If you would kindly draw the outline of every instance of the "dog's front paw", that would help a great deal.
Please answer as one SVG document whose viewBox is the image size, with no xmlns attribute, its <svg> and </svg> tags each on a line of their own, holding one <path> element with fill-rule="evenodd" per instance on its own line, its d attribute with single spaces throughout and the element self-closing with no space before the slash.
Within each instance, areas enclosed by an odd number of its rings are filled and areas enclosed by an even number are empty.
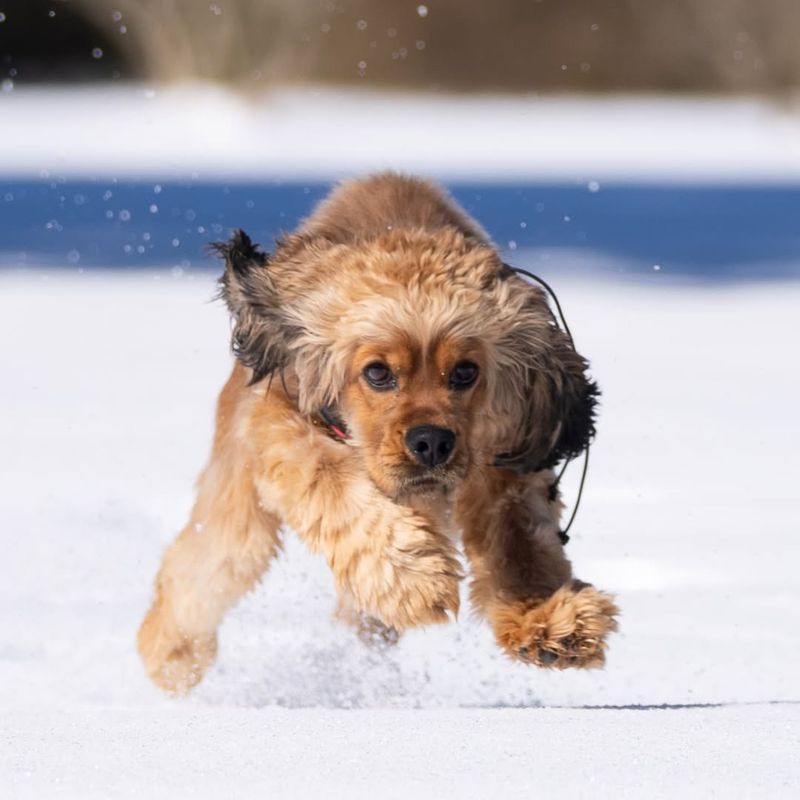
<svg viewBox="0 0 800 800">
<path fill-rule="evenodd" d="M 611 596 L 588 585 L 577 583 L 561 587 L 546 599 L 498 606 L 491 617 L 498 643 L 511 658 L 542 667 L 561 669 L 570 668 L 590 668 L 603 666 L 605 659 L 606 637 L 617 628 L 616 615 L 620 613 Z"/>
<path fill-rule="evenodd" d="M 413 564 L 395 567 L 396 576 L 396 586 L 387 604 L 390 613 L 382 618 L 386 621 L 401 630 L 420 625 L 449 622 L 450 615 L 457 616 L 459 608 L 459 582 L 461 578 L 459 564 L 444 554 L 421 556 L 417 555 L 412 557 Z"/>
<path fill-rule="evenodd" d="M 139 651 L 148 675 L 155 684 L 166 691 L 179 694 L 187 692 L 201 680 L 206 670 L 215 659 L 217 650 L 217 639 L 215 634 L 190 637 L 180 632 L 175 625 L 166 620 L 160 605 L 156 603 L 145 618 L 139 631 L 137 641 Z"/>
<path fill-rule="evenodd" d="M 459 607 L 459 583 L 462 577 L 461 566 L 449 541 L 432 529 L 422 517 L 410 512 L 399 519 L 392 520 L 387 543 L 369 553 L 363 552 L 348 561 L 345 579 L 345 586 L 361 611 L 373 616 L 386 626 L 398 631 L 426 624 L 447 622 L 450 614 L 456 615 Z"/>
<path fill-rule="evenodd" d="M 459 608 L 459 584 L 462 577 L 461 566 L 448 539 L 436 532 L 419 518 L 412 517 L 395 526 L 390 560 L 394 574 L 393 589 L 390 596 L 386 598 L 389 614 L 382 614 L 380 618 L 399 629 L 433 623 L 443 623 L 449 620 L 448 614 L 457 615 Z"/>
</svg>

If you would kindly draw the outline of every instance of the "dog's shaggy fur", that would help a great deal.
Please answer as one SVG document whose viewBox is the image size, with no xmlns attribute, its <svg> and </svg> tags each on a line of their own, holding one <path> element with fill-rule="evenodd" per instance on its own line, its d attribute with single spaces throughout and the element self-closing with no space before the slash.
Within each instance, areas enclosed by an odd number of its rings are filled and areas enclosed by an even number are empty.
<svg viewBox="0 0 800 800">
<path fill-rule="evenodd" d="M 471 602 L 493 627 L 498 644 L 513 659 L 545 667 L 590 667 L 603 664 L 607 633 L 615 629 L 616 608 L 610 596 L 574 579 L 558 535 L 561 504 L 554 492 L 551 466 L 582 451 L 592 436 L 596 387 L 586 376 L 587 365 L 555 322 L 542 292 L 505 267 L 483 231 L 431 183 L 385 173 L 340 186 L 295 233 L 280 241 L 269 256 L 240 232 L 218 249 L 227 262 L 221 292 L 234 318 L 233 348 L 238 360 L 220 398 L 212 456 L 199 481 L 198 497 L 187 526 L 167 551 L 156 582 L 156 597 L 139 631 L 139 648 L 150 678 L 167 690 L 184 691 L 198 682 L 216 655 L 216 629 L 226 611 L 258 581 L 279 549 L 281 523 L 291 526 L 313 551 L 324 554 L 336 579 L 343 617 L 390 642 L 406 628 L 445 621 L 458 611 L 462 571 L 451 537 L 460 530 L 471 574 Z"/>
</svg>

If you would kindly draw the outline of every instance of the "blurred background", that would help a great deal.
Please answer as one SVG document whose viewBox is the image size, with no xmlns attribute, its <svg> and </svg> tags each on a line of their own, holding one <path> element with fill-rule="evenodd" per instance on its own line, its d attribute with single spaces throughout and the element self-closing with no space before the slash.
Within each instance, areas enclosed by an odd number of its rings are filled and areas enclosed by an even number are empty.
<svg viewBox="0 0 800 800">
<path fill-rule="evenodd" d="M 684 91 L 792 93 L 800 78 L 797 38 L 800 33 L 800 7 L 792 0 L 675 0 L 643 4 L 634 0 L 502 0 L 493 4 L 471 0 L 432 0 L 428 5 L 399 0 L 226 0 L 218 3 L 182 0 L 6 0 L 2 46 L 4 73 L 18 83 L 117 80 L 183 81 L 198 80 L 226 83 L 240 90 L 258 91 L 284 84 L 310 82 L 433 91 L 553 92 Z"/>
<path fill-rule="evenodd" d="M 219 742 L 213 707 L 236 729 L 245 710 L 263 706 L 460 708 L 442 727 L 416 726 L 421 750 L 439 733 L 447 758 L 469 744 L 485 755 L 466 764 L 464 781 L 491 758 L 474 796 L 491 796 L 483 781 L 510 760 L 480 734 L 484 723 L 458 728 L 477 708 L 552 706 L 571 709 L 570 723 L 546 729 L 565 761 L 554 788 L 577 774 L 582 790 L 640 779 L 630 754 L 643 754 L 629 709 L 646 730 L 658 708 L 687 721 L 688 736 L 662 737 L 670 722 L 656 716 L 650 750 L 662 754 L 664 796 L 685 794 L 680 766 L 695 765 L 695 793 L 778 796 L 797 781 L 796 765 L 775 742 L 797 722 L 797 625 L 797 540 L 797 313 L 800 297 L 800 1 L 790 0 L 0 0 L 0 487 L 0 706 L 12 726 L 10 796 L 46 796 L 53 780 L 100 784 L 99 797 L 121 782 L 148 796 L 174 768 L 167 722 L 182 712 L 156 694 L 144 677 L 133 644 L 162 552 L 186 518 L 195 477 L 208 453 L 215 396 L 230 370 L 228 313 L 213 299 L 220 267 L 206 247 L 241 226 L 268 250 L 274 237 L 294 227 L 338 179 L 380 169 L 404 170 L 439 180 L 490 233 L 506 260 L 540 274 L 557 290 L 579 349 L 589 357 L 604 394 L 589 478 L 568 549 L 579 576 L 617 594 L 624 615 L 604 673 L 536 673 L 502 659 L 487 628 L 464 612 L 457 625 L 409 633 L 392 653 L 369 652 L 329 618 L 335 602 L 328 568 L 292 539 L 267 579 L 224 622 L 219 662 L 186 705 L 208 707 L 181 734 L 184 762 L 200 790 L 209 769 L 230 780 L 239 774 L 214 750 L 196 770 L 198 730 Z M 342 736 L 319 750 L 329 765 L 352 762 Z M 716 771 L 707 769 L 696 739 L 705 731 L 719 751 Z M 541 763 L 530 768 L 529 736 L 520 736 L 524 780 L 541 780 Z M 262 736 L 252 736 L 253 764 L 269 764 Z M 574 466 L 562 483 L 571 508 L 580 468 Z M 594 734 L 606 712 L 620 714 L 607 736 Z M 74 757 L 38 758 L 75 740 Z M 313 716 L 303 742 L 325 740 Z M 395 741 L 376 715 L 376 742 Z M 654 795 L 642 786 L 612 796 Z M 93 731 L 89 746 L 74 731 Z"/>
<path fill-rule="evenodd" d="M 297 223 L 336 178 L 390 167 L 442 179 L 503 247 L 524 260 L 559 260 L 559 269 L 651 273 L 687 278 L 796 275 L 800 170 L 800 49 L 800 6 L 791 0 L 676 0 L 643 4 L 629 0 L 436 0 L 426 4 L 397 0 L 220 0 L 4 0 L 0 14 L 0 111 L 5 139 L 0 161 L 0 267 L 40 264 L 75 266 L 208 266 L 203 244 L 234 226 L 244 226 L 266 241 Z"/>
</svg>

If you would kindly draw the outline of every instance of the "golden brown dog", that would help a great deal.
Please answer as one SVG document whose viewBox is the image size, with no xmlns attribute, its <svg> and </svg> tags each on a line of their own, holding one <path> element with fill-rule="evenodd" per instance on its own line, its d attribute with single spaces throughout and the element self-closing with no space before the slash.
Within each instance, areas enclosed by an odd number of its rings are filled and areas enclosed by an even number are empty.
<svg viewBox="0 0 800 800">
<path fill-rule="evenodd" d="M 608 633 L 616 628 L 612 597 L 574 579 L 559 536 L 560 501 L 553 490 L 553 465 L 584 450 L 592 436 L 596 386 L 586 376 L 587 364 L 554 321 L 543 293 L 506 267 L 480 227 L 431 184 L 391 173 L 342 184 L 299 229 L 267 256 L 240 231 L 219 250 L 227 260 L 221 290 L 234 319 L 233 348 L 238 360 L 219 400 L 212 456 L 199 481 L 198 497 L 189 522 L 167 552 L 157 578 L 155 600 L 140 629 L 138 643 L 149 676 L 162 688 L 182 692 L 198 682 L 216 655 L 216 630 L 225 612 L 258 581 L 279 549 L 281 524 L 289 525 L 313 551 L 323 553 L 334 575 L 344 616 L 368 630 L 384 632 L 386 639 L 410 627 L 447 621 L 458 609 L 462 572 L 451 534 L 461 532 L 471 578 L 471 603 L 490 622 L 500 647 L 513 659 L 549 668 L 601 666 Z"/>
</svg>

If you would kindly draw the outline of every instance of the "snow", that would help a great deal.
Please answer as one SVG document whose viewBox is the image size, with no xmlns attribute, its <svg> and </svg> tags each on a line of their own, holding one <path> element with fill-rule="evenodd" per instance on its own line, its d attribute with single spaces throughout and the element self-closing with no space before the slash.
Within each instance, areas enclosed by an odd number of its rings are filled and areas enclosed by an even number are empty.
<svg viewBox="0 0 800 800">
<path fill-rule="evenodd" d="M 604 98 L 416 95 L 319 88 L 277 89 L 262 96 L 234 95 L 219 87 L 201 84 L 189 87 L 97 86 L 67 91 L 48 88 L 15 89 L 1 97 L 4 147 L 0 153 L 0 173 L 17 176 L 94 176 L 221 179 L 336 178 L 377 169 L 396 168 L 445 179 L 619 181 L 788 183 L 800 179 L 800 110 L 792 102 L 745 98 L 614 96 Z"/>
<path fill-rule="evenodd" d="M 113 709 L 103 714 L 87 711 L 31 716 L 41 732 L 25 741 L 31 750 L 20 760 L 21 774 L 8 786 L 14 798 L 65 797 L 212 797 L 441 798 L 525 798 L 545 796 L 639 798 L 643 797 L 730 798 L 797 796 L 797 709 L 764 707 L 674 711 L 519 709 L 418 711 L 396 710 L 340 712 L 321 710 L 240 709 L 233 713 L 180 707 L 165 713 Z M 58 750 L 49 761 L 42 746 Z"/>
<path fill-rule="evenodd" d="M 796 340 L 800 282 L 689 286 L 669 282 L 644 284 L 572 276 L 561 280 L 556 259 L 545 276 L 556 287 L 579 347 L 589 355 L 604 391 L 600 432 L 592 453 L 589 479 L 569 550 L 579 576 L 617 594 L 623 614 L 605 671 L 548 673 L 509 663 L 497 651 L 485 625 L 464 612 L 454 625 L 411 633 L 392 651 L 371 651 L 332 619 L 333 589 L 327 569 L 287 532 L 286 549 L 263 582 L 223 623 L 219 661 L 196 691 L 186 699 L 166 699 L 147 683 L 133 644 L 162 551 L 183 522 L 192 499 L 192 484 L 209 448 L 214 398 L 229 369 L 228 322 L 208 272 L 0 271 L 0 487 L 0 794 L 5 797 L 388 797 L 592 796 L 597 797 L 794 797 L 800 787 L 800 729 L 797 513 L 798 453 Z"/>
</svg>

